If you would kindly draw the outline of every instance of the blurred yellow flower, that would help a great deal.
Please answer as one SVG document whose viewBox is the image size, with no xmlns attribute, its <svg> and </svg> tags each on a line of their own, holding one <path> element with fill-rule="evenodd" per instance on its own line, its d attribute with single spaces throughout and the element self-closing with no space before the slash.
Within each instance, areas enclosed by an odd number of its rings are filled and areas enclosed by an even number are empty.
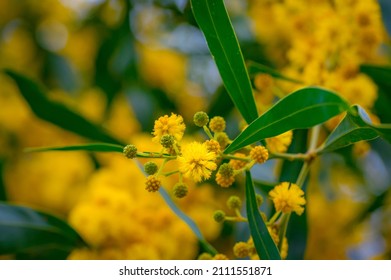
<svg viewBox="0 0 391 280">
<path fill-rule="evenodd" d="M 277 136 L 271 138 L 267 138 L 266 141 L 268 150 L 273 153 L 282 153 L 286 152 L 292 140 L 292 131 L 288 131 L 286 132 L 281 134 Z"/>
<path fill-rule="evenodd" d="M 216 170 L 217 166 L 215 162 L 216 156 L 215 152 L 209 152 L 206 144 L 204 143 L 193 142 L 183 147 L 182 156 L 178 157 L 179 165 L 179 170 L 183 173 L 185 177 L 191 177 L 195 182 L 200 182 L 205 179 L 209 179 L 213 170 Z"/>
<path fill-rule="evenodd" d="M 275 187 L 272 191 L 269 192 L 270 197 L 273 201 L 276 211 L 281 211 L 284 213 L 289 213 L 293 211 L 300 215 L 303 213 L 304 209 L 303 205 L 305 205 L 306 201 L 304 197 L 303 198 L 304 193 L 302 189 L 298 185 L 291 183 L 287 182 L 283 182 Z"/>
</svg>

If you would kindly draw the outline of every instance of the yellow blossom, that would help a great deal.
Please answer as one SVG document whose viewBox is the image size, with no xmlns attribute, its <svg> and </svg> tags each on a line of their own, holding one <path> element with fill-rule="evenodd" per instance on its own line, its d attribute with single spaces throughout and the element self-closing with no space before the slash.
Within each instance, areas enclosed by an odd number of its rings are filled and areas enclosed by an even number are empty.
<svg viewBox="0 0 391 280">
<path fill-rule="evenodd" d="M 217 166 L 215 162 L 216 156 L 215 152 L 209 152 L 206 143 L 202 144 L 197 142 L 192 142 L 183 148 L 182 156 L 178 157 L 179 164 L 179 168 L 180 172 L 184 174 L 185 177 L 191 177 L 195 182 L 200 182 L 205 179 L 209 179 L 211 175 L 212 171 L 216 170 Z"/>
<path fill-rule="evenodd" d="M 284 213 L 289 213 L 293 211 L 300 215 L 303 213 L 304 209 L 303 205 L 305 205 L 306 201 L 304 197 L 303 198 L 304 193 L 302 189 L 298 185 L 291 183 L 287 182 L 283 182 L 275 187 L 272 191 L 269 192 L 270 197 L 273 201 L 276 211 L 281 211 Z"/>
<path fill-rule="evenodd" d="M 266 139 L 267 147 L 270 152 L 278 153 L 282 153 L 286 152 L 292 140 L 292 131 L 288 131 L 286 132 L 274 137 Z"/>
<path fill-rule="evenodd" d="M 180 141 L 182 138 L 184 133 L 185 127 L 182 116 L 173 113 L 169 116 L 165 115 L 156 120 L 154 124 L 153 135 L 154 135 L 153 140 L 154 142 L 159 143 L 161 137 L 166 134 L 174 136 L 177 141 Z"/>
</svg>

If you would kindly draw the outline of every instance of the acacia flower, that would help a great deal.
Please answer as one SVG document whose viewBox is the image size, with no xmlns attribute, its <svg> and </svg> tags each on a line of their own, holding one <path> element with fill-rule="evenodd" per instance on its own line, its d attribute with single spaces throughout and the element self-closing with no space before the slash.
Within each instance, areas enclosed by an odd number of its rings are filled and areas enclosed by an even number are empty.
<svg viewBox="0 0 391 280">
<path fill-rule="evenodd" d="M 292 131 L 288 131 L 286 132 L 271 138 L 267 138 L 266 141 L 268 150 L 275 153 L 282 153 L 286 152 L 288 148 L 292 141 L 292 137 L 293 135 Z"/>
<path fill-rule="evenodd" d="M 305 198 L 303 196 L 304 192 L 298 185 L 288 182 L 284 182 L 274 187 L 274 189 L 269 192 L 269 196 L 273 201 L 276 211 L 281 211 L 284 213 L 289 213 L 293 211 L 300 215 L 304 212 L 304 206 L 306 202 Z"/>
<path fill-rule="evenodd" d="M 197 142 L 193 142 L 183 147 L 182 152 L 182 156 L 178 157 L 179 165 L 179 171 L 184 174 L 185 177 L 191 177 L 195 182 L 200 182 L 205 179 L 209 179 L 211 175 L 212 171 L 216 170 L 217 166 L 215 162 L 216 158 L 216 153 L 208 151 L 207 146 L 204 142 L 204 144 Z"/>
<path fill-rule="evenodd" d="M 185 124 L 183 122 L 183 118 L 182 116 L 171 113 L 171 116 L 165 115 L 156 120 L 154 124 L 154 128 L 152 134 L 154 135 L 153 140 L 154 142 L 159 143 L 162 136 L 165 135 L 172 135 L 178 142 L 182 139 L 184 132 L 185 128 Z"/>
</svg>

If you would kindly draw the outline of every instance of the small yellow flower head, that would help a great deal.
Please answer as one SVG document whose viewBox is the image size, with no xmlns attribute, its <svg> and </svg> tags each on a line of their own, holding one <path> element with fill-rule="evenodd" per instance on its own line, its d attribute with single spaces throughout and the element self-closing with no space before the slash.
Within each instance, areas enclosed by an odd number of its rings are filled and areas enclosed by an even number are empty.
<svg viewBox="0 0 391 280">
<path fill-rule="evenodd" d="M 149 192 L 154 192 L 158 191 L 161 185 L 161 183 L 156 176 L 151 175 L 149 176 L 148 176 L 146 181 L 146 185 L 145 189 Z"/>
<path fill-rule="evenodd" d="M 193 119 L 195 125 L 199 127 L 202 127 L 208 124 L 209 120 L 209 116 L 204 112 L 200 111 L 196 113 L 195 112 Z"/>
<path fill-rule="evenodd" d="M 288 255 L 288 248 L 289 248 L 288 244 L 288 240 L 285 236 L 282 243 L 282 246 L 280 254 L 282 259 L 286 259 Z"/>
<path fill-rule="evenodd" d="M 209 152 L 205 143 L 193 142 L 183 147 L 182 152 L 182 156 L 178 157 L 179 165 L 179 170 L 185 177 L 192 178 L 196 182 L 201 182 L 202 180 L 209 179 L 212 173 L 212 171 L 216 170 L 217 166 L 215 162 L 216 158 L 216 154 L 213 152 Z"/>
<path fill-rule="evenodd" d="M 231 195 L 227 201 L 227 204 L 228 208 L 232 210 L 241 208 L 242 204 L 242 203 L 241 199 L 237 196 L 233 196 L 235 195 L 232 196 Z"/>
<path fill-rule="evenodd" d="M 152 134 L 154 135 L 153 140 L 154 142 L 159 143 L 162 136 L 167 134 L 171 135 L 176 139 L 174 140 L 179 141 L 182 139 L 185 129 L 185 125 L 183 122 L 183 117 L 179 115 L 172 113 L 171 116 L 165 115 L 156 120 L 154 124 L 154 128 Z"/>
<path fill-rule="evenodd" d="M 213 258 L 214 257 L 210 254 L 205 252 L 201 254 L 200 254 L 197 259 L 200 260 L 212 260 Z"/>
<path fill-rule="evenodd" d="M 220 166 L 218 172 L 222 176 L 226 178 L 232 177 L 234 174 L 234 169 L 231 164 L 225 163 L 221 165 Z"/>
<path fill-rule="evenodd" d="M 269 156 L 268 151 L 265 147 L 261 146 L 255 146 L 250 152 L 250 158 L 256 162 L 260 164 L 266 162 Z"/>
<path fill-rule="evenodd" d="M 257 205 L 259 208 L 262 204 L 264 199 L 263 199 L 262 195 L 258 194 L 256 194 L 256 199 Z"/>
<path fill-rule="evenodd" d="M 158 169 L 158 167 L 156 163 L 150 161 L 150 162 L 145 163 L 144 168 L 145 173 L 149 174 L 147 175 L 152 175 L 156 173 Z"/>
<path fill-rule="evenodd" d="M 252 237 L 250 237 L 247 242 L 248 250 L 249 250 L 249 254 L 250 256 L 255 255 L 257 255 L 256 249 L 254 245 L 254 243 Z"/>
<path fill-rule="evenodd" d="M 209 126 L 210 130 L 216 133 L 218 132 L 222 132 L 224 131 L 226 127 L 226 123 L 223 117 L 218 116 L 214 116 L 210 121 Z"/>
<path fill-rule="evenodd" d="M 126 157 L 131 159 L 136 157 L 137 155 L 137 150 L 136 146 L 135 146 L 131 144 L 124 146 L 123 152 Z"/>
<path fill-rule="evenodd" d="M 220 223 L 224 221 L 225 219 L 225 212 L 221 210 L 218 210 L 214 212 L 213 219 L 218 223 Z"/>
<path fill-rule="evenodd" d="M 174 192 L 175 197 L 180 198 L 182 198 L 186 196 L 188 192 L 188 187 L 184 184 L 178 183 L 174 186 L 173 190 L 173 194 Z"/>
<path fill-rule="evenodd" d="M 220 148 L 223 149 L 230 143 L 230 140 L 228 136 L 225 132 L 217 132 L 219 133 L 215 133 L 214 137 L 216 141 L 220 144 Z"/>
<path fill-rule="evenodd" d="M 218 141 L 211 139 L 213 140 L 209 140 L 205 141 L 205 143 L 209 152 L 214 152 L 216 155 L 220 153 L 220 145 Z"/>
<path fill-rule="evenodd" d="M 293 135 L 292 131 L 288 131 L 286 132 L 274 137 L 266 139 L 267 147 L 270 152 L 278 153 L 282 153 L 286 152 L 288 148 L 292 141 L 292 137 Z"/>
<path fill-rule="evenodd" d="M 231 159 L 233 160 L 230 160 L 229 164 L 236 170 L 238 170 L 244 167 L 247 163 L 247 161 L 243 160 Z M 245 158 L 246 156 L 245 154 L 239 153 L 235 153 L 234 156 L 239 157 Z"/>
<path fill-rule="evenodd" d="M 303 197 L 304 193 L 300 187 L 292 183 L 284 182 L 274 187 L 275 188 L 268 193 L 273 201 L 276 211 L 281 211 L 284 213 L 289 213 L 293 211 L 300 215 L 304 212 L 304 206 L 306 202 L 305 198 Z"/>
<path fill-rule="evenodd" d="M 217 184 L 222 187 L 224 188 L 228 188 L 230 186 L 235 182 L 235 178 L 234 176 L 226 177 L 221 174 L 222 173 L 217 173 L 215 179 Z"/>
<path fill-rule="evenodd" d="M 268 226 L 267 225 L 267 230 L 268 228 L 269 233 L 273 240 L 276 245 L 278 244 L 280 239 L 278 234 L 277 229 L 276 227 Z"/>
<path fill-rule="evenodd" d="M 166 148 L 170 149 L 169 148 L 173 147 L 174 142 L 175 144 L 175 140 L 174 136 L 167 134 L 166 134 L 162 136 L 160 140 L 160 144 L 165 148 Z"/>
<path fill-rule="evenodd" d="M 244 258 L 248 256 L 249 256 L 250 252 L 250 246 L 245 242 L 239 242 L 235 244 L 233 248 L 234 255 L 239 258 Z"/>
<path fill-rule="evenodd" d="M 229 260 L 229 259 L 226 255 L 222 254 L 216 254 L 213 258 L 213 260 Z"/>
</svg>

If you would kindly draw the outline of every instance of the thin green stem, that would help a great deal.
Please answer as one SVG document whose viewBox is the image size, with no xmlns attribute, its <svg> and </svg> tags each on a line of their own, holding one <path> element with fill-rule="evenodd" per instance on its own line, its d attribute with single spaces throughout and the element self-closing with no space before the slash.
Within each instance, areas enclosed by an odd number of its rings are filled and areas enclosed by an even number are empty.
<svg viewBox="0 0 391 280">
<path fill-rule="evenodd" d="M 281 211 L 278 211 L 274 213 L 274 214 L 267 223 L 268 225 L 272 225 L 277 219 L 281 213 Z"/>
<path fill-rule="evenodd" d="M 172 156 L 167 154 L 163 154 L 151 152 L 137 152 L 137 157 L 144 158 L 154 158 L 171 159 L 175 159 L 178 157 L 176 156 Z"/>
<path fill-rule="evenodd" d="M 206 125 L 204 126 L 203 127 L 203 128 L 205 132 L 210 139 L 213 139 L 214 138 L 209 129 Z"/>
<path fill-rule="evenodd" d="M 232 159 L 237 160 L 246 161 L 248 162 L 252 160 L 248 157 L 240 157 L 232 155 L 222 154 L 222 158 L 225 159 Z"/>
<path fill-rule="evenodd" d="M 166 177 L 170 176 L 174 174 L 179 173 L 179 170 L 175 170 L 173 171 L 160 174 Z"/>
</svg>

